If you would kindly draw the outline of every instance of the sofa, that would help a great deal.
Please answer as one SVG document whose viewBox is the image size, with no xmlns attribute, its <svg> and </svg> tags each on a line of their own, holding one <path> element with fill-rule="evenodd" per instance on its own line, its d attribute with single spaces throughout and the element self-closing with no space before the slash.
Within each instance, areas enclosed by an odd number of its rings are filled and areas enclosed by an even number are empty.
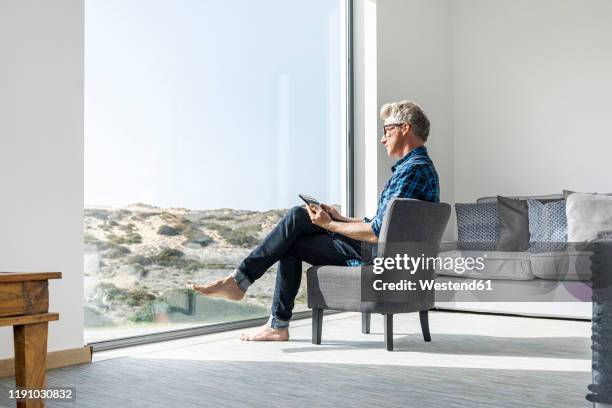
<svg viewBox="0 0 612 408">
<path fill-rule="evenodd" d="M 455 241 L 443 243 L 439 257 L 444 258 L 483 258 L 484 268 L 478 271 L 457 271 L 453 269 L 436 268 L 436 282 L 442 283 L 490 280 L 493 290 L 489 291 L 476 290 L 470 291 L 465 290 L 449 292 L 436 291 L 436 307 L 447 309 L 505 313 L 523 315 L 591 319 L 590 286 L 591 260 L 592 252 L 588 247 L 566 243 L 555 245 L 551 248 L 527 248 L 523 250 L 505 251 L 494 248 L 477 248 Z M 564 194 L 543 196 L 524 196 L 511 198 L 524 200 L 532 199 L 550 202 L 564 199 Z M 479 204 L 496 202 L 498 197 L 482 197 L 475 202 Z"/>
</svg>

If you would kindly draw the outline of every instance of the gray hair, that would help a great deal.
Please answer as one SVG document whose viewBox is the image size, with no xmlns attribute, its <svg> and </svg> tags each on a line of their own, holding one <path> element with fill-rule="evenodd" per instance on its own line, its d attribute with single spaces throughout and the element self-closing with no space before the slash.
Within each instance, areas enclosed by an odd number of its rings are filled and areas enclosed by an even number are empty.
<svg viewBox="0 0 612 408">
<path fill-rule="evenodd" d="M 413 133 L 421 138 L 425 142 L 429 136 L 430 124 L 429 120 L 419 105 L 414 102 L 405 99 L 404 101 L 394 102 L 383 105 L 380 111 L 380 118 L 387 124 L 395 124 L 408 123 L 411 127 Z"/>
</svg>

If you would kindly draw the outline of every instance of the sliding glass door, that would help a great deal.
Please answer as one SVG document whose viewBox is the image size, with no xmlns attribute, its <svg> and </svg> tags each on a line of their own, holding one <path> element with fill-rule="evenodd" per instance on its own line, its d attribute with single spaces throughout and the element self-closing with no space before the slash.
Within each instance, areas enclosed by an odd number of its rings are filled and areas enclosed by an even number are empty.
<svg viewBox="0 0 612 408">
<path fill-rule="evenodd" d="M 303 192 L 342 208 L 346 201 L 346 36 L 344 0 L 216 0 L 85 0 L 85 200 L 84 219 L 85 245 L 85 338 L 89 342 L 264 316 L 268 314 L 275 281 L 275 266 L 252 286 L 242 303 L 199 297 L 185 287 L 189 282 L 205 282 L 229 274 L 290 207 L 301 204 L 297 194 Z M 303 287 L 296 301 L 296 310 L 305 310 L 305 292 Z"/>
</svg>

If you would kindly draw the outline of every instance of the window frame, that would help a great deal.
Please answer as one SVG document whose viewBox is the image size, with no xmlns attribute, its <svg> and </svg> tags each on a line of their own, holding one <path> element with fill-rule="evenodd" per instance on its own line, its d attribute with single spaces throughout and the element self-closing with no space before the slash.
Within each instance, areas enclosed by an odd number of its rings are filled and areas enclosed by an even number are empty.
<svg viewBox="0 0 612 408">
<path fill-rule="evenodd" d="M 354 94 L 353 61 L 353 0 L 344 0 L 345 14 L 345 58 L 346 70 L 344 74 L 346 79 L 345 83 L 346 87 L 345 92 L 346 101 L 345 130 L 345 184 L 346 198 L 344 203 L 347 215 L 351 217 L 354 216 L 354 109 L 353 98 Z M 259 318 L 253 318 L 232 322 L 205 325 L 182 329 L 177 329 L 152 333 L 91 342 L 87 344 L 94 352 L 184 338 L 258 326 L 266 323 L 270 319 L 266 316 Z M 311 310 L 294 312 L 293 317 L 296 319 L 307 318 L 311 316 Z M 330 310 L 327 314 L 338 313 Z"/>
</svg>

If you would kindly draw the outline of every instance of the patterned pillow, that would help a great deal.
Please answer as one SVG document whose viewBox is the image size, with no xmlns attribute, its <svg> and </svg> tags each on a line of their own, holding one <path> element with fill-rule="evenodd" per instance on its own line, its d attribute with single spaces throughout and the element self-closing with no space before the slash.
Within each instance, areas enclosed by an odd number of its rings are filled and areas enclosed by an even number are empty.
<svg viewBox="0 0 612 408">
<path fill-rule="evenodd" d="M 530 246 L 534 251 L 556 251 L 565 249 L 565 245 L 567 238 L 566 199 L 558 201 L 546 203 L 531 199 L 527 199 L 529 218 Z"/>
<path fill-rule="evenodd" d="M 455 204 L 457 218 L 458 236 L 458 246 L 462 249 L 471 249 L 490 250 L 494 249 L 499 236 L 499 220 L 496 201 L 486 203 L 469 203 L 465 204 L 459 203 Z"/>
</svg>

